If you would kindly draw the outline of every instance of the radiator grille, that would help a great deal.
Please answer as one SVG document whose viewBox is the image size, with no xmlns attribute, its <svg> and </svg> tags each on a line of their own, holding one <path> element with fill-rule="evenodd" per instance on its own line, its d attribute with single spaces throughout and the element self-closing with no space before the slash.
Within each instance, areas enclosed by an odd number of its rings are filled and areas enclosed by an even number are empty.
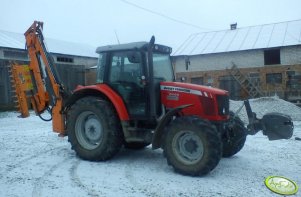
<svg viewBox="0 0 301 197">
<path fill-rule="evenodd" d="M 229 96 L 223 95 L 217 95 L 218 109 L 218 114 L 221 115 L 229 115 Z"/>
</svg>

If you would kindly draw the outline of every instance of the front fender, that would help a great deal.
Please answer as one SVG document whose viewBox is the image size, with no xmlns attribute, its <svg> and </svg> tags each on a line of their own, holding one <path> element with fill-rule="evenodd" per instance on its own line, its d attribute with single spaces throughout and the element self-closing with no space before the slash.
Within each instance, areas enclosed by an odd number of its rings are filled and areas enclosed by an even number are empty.
<svg viewBox="0 0 301 197">
<path fill-rule="evenodd" d="M 172 109 L 166 113 L 162 119 L 161 119 L 156 128 L 154 132 L 153 138 L 152 141 L 152 149 L 157 149 L 161 147 L 161 140 L 163 133 L 165 127 L 175 114 L 176 114 L 183 109 L 188 107 L 191 106 L 192 106 L 192 104 L 188 104 L 186 105 L 182 105 Z"/>
</svg>

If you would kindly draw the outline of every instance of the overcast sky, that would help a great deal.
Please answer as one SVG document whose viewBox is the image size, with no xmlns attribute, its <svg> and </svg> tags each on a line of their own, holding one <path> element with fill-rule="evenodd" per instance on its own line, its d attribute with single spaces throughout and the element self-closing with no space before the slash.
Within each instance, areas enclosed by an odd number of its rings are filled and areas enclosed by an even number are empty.
<svg viewBox="0 0 301 197">
<path fill-rule="evenodd" d="M 62 40 L 89 44 L 95 47 L 98 46 L 118 43 L 117 38 L 122 43 L 138 41 L 148 41 L 152 35 L 156 35 L 156 42 L 171 46 L 175 50 L 185 41 L 190 34 L 207 31 L 213 31 L 229 29 L 230 23 L 237 22 L 238 28 L 242 27 L 265 24 L 301 19 L 301 0 L 181 0 L 74 0 L 1 0 L 1 6 L 0 29 L 13 32 L 24 33 L 34 20 L 39 20 L 44 22 L 44 36 L 50 38 Z"/>
</svg>

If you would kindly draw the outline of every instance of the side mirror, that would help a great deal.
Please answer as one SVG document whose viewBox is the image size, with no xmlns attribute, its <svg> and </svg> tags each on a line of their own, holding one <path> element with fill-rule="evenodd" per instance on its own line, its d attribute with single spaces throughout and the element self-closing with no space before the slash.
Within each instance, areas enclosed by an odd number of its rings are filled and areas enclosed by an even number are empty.
<svg viewBox="0 0 301 197">
<path fill-rule="evenodd" d="M 139 63 L 141 62 L 141 58 L 140 53 L 135 51 L 132 51 L 127 53 L 127 57 L 130 63 Z"/>
</svg>

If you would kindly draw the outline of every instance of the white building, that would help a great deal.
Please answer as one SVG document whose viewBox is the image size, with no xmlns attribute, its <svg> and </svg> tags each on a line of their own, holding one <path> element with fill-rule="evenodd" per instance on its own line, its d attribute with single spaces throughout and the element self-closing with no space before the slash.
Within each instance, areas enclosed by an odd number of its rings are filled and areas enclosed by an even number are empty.
<svg viewBox="0 0 301 197">
<path fill-rule="evenodd" d="M 248 79 L 255 81 L 261 90 L 267 95 L 276 93 L 280 96 L 284 96 L 284 92 L 288 90 L 286 86 L 289 77 L 294 77 L 294 83 L 298 82 L 296 85 L 301 89 L 301 20 L 292 21 L 239 28 L 236 28 L 236 23 L 232 28 L 228 30 L 208 32 L 193 34 L 177 49 L 173 52 L 175 70 L 178 78 L 181 78 L 188 82 L 210 85 L 223 88 L 229 90 L 232 98 L 238 99 L 249 96 L 242 89 L 239 83 L 229 72 L 234 64 Z"/>
<path fill-rule="evenodd" d="M 48 50 L 51 54 L 57 67 L 58 72 L 64 84 L 68 89 L 73 90 L 78 85 L 85 85 L 95 83 L 95 72 L 91 72 L 91 68 L 97 64 L 97 59 L 96 48 L 85 44 L 69 42 L 46 38 L 45 40 Z M 16 62 L 24 64 L 28 64 L 29 61 L 27 53 L 25 49 L 25 36 L 20 33 L 9 32 L 0 30 L 0 110 L 10 109 L 13 105 L 10 80 L 8 72 L 11 62 Z"/>
</svg>

